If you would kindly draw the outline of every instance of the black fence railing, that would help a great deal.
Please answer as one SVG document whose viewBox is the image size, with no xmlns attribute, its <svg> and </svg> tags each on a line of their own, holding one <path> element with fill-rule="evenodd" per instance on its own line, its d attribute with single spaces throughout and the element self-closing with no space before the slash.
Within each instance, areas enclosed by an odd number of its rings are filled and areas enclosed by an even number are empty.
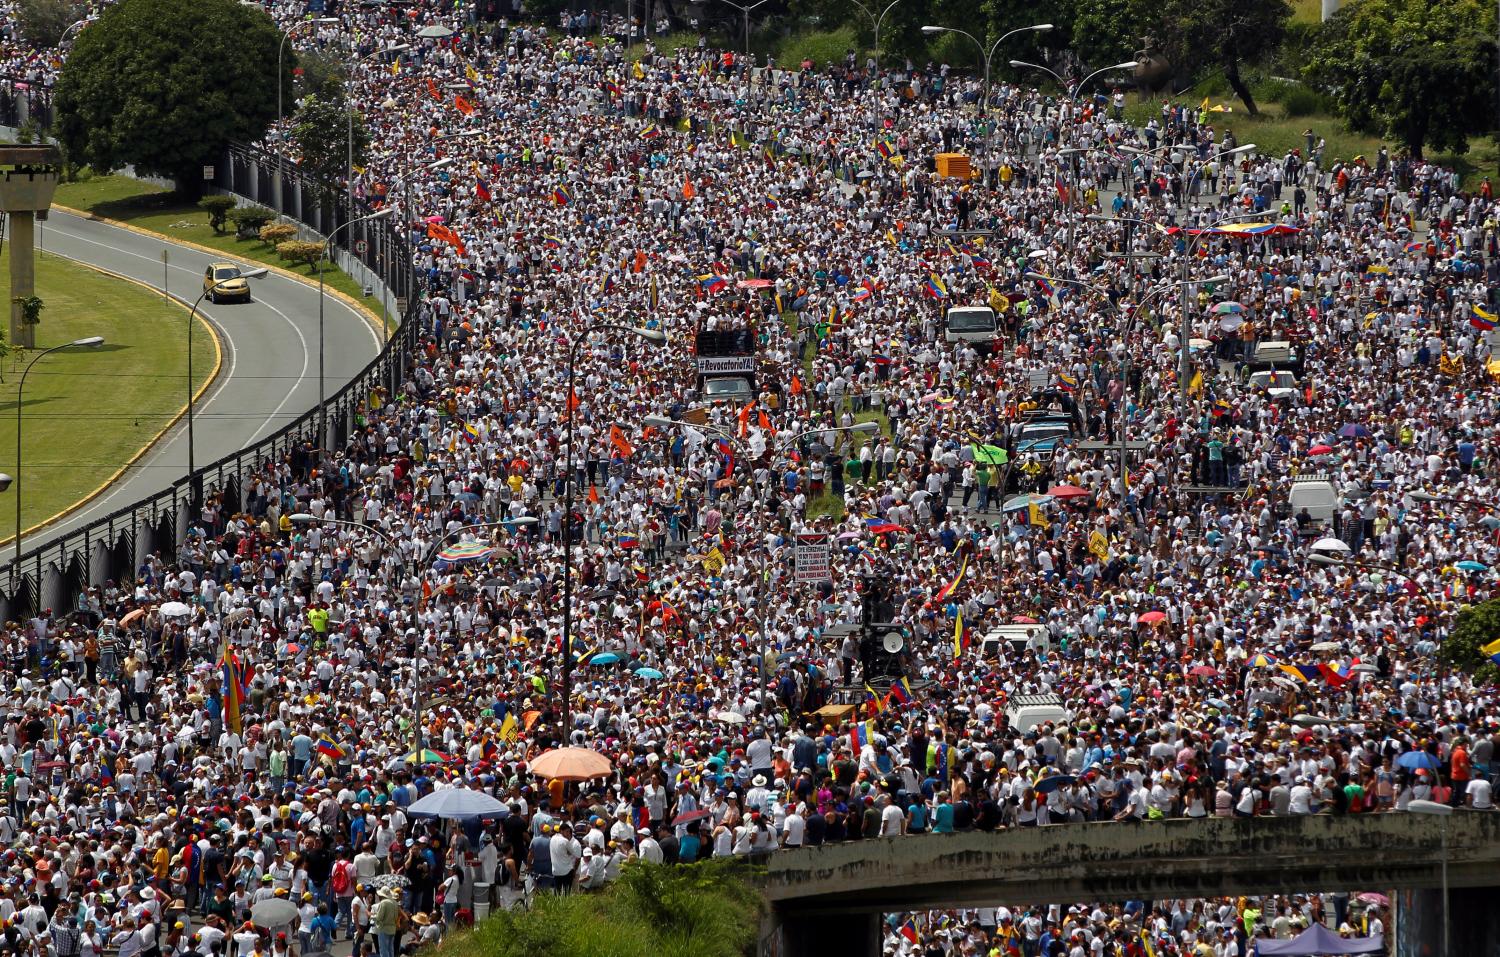
<svg viewBox="0 0 1500 957">
<path fill-rule="evenodd" d="M 50 86 L 31 81 L 19 76 L 8 74 L 0 74 L 0 126 L 20 128 L 32 123 L 43 129 L 50 127 L 53 119 L 52 92 Z"/>
<path fill-rule="evenodd" d="M 342 448 L 360 424 L 378 389 L 391 396 L 398 393 L 426 321 L 420 296 L 413 296 L 412 254 L 404 239 L 382 219 L 341 231 L 336 240 L 385 280 L 394 295 L 407 301 L 402 323 L 378 355 L 326 401 L 326 433 L 319 428 L 323 417 L 316 406 L 272 435 L 183 477 L 162 491 L 26 550 L 0 574 L 0 621 L 23 621 L 45 607 L 64 615 L 75 608 L 79 594 L 88 586 L 133 581 L 151 554 L 159 553 L 170 563 L 192 528 L 203 527 L 203 505 L 213 503 L 221 522 L 237 513 L 259 513 L 287 484 L 317 465 L 322 449 Z M 229 152 L 221 172 L 216 171 L 216 184 L 258 203 L 271 196 L 261 170 L 275 161 L 238 146 Z M 348 214 L 313 205 L 303 208 L 301 196 L 313 194 L 290 169 L 281 179 L 281 209 L 290 195 L 296 205 L 286 215 L 325 235 Z"/>
</svg>

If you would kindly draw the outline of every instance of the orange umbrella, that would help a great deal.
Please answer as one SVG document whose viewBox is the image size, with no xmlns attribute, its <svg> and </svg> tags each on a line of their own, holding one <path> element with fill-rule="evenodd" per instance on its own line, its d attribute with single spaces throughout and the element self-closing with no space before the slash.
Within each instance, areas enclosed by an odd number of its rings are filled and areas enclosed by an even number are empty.
<svg viewBox="0 0 1500 957">
<path fill-rule="evenodd" d="M 119 624 L 122 626 L 128 625 L 141 618 L 146 614 L 145 609 L 141 608 L 137 608 L 128 612 L 120 619 Z"/>
<path fill-rule="evenodd" d="M 1155 624 L 1164 621 L 1167 617 L 1164 612 L 1157 610 L 1152 610 L 1139 615 L 1138 622 L 1142 624 Z"/>
<path fill-rule="evenodd" d="M 538 777 L 568 781 L 588 780 L 609 775 L 614 769 L 608 757 L 587 748 L 567 747 L 552 750 L 541 754 L 530 763 L 530 770 Z"/>
</svg>

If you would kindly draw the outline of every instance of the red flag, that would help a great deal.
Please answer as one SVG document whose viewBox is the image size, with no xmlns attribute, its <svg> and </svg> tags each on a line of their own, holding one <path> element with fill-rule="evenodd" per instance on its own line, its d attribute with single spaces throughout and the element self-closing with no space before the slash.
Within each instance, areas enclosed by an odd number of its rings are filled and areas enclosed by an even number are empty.
<svg viewBox="0 0 1500 957">
<path fill-rule="evenodd" d="M 686 178 L 684 183 L 683 190 L 683 196 L 685 200 L 691 200 L 695 198 L 697 194 L 696 188 L 690 178 Z"/>
<path fill-rule="evenodd" d="M 792 375 L 789 391 L 792 395 L 800 395 L 803 390 L 803 386 L 798 376 Z"/>
<path fill-rule="evenodd" d="M 442 97 L 437 86 L 432 78 L 428 78 L 426 81 L 428 93 L 435 100 L 441 100 Z"/>
<path fill-rule="evenodd" d="M 428 237 L 450 245 L 462 256 L 466 254 L 466 248 L 461 238 L 454 230 L 440 224 L 434 223 L 428 225 L 427 233 Z"/>
<path fill-rule="evenodd" d="M 749 416 L 755 405 L 755 401 L 753 400 L 744 406 L 738 415 L 739 429 L 739 436 L 743 437 L 747 434 L 749 422 Z"/>
<path fill-rule="evenodd" d="M 579 409 L 580 403 L 575 391 L 570 388 L 567 401 L 567 408 L 570 412 Z"/>
<path fill-rule="evenodd" d="M 588 499 L 590 503 L 597 504 L 600 500 L 596 485 L 591 484 L 589 490 Z"/>
<path fill-rule="evenodd" d="M 628 458 L 633 455 L 633 448 L 617 425 L 612 425 L 610 432 L 610 441 L 612 446 L 619 452 L 622 457 Z"/>
<path fill-rule="evenodd" d="M 461 95 L 455 96 L 454 105 L 457 110 L 466 116 L 470 115 L 475 112 L 475 108 L 473 104 L 466 100 Z"/>
<path fill-rule="evenodd" d="M 764 411 L 758 411 L 758 419 L 760 427 L 775 436 L 776 431 L 772 426 L 768 416 Z"/>
</svg>

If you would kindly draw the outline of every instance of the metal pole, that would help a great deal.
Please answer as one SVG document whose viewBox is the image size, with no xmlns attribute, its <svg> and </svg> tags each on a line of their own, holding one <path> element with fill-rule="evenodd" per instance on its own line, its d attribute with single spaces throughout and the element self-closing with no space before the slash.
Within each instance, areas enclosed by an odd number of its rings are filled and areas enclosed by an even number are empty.
<svg viewBox="0 0 1500 957">
<path fill-rule="evenodd" d="M 1119 498 L 1122 504 L 1128 492 L 1128 474 L 1127 413 L 1130 388 L 1130 348 L 1129 337 L 1133 324 L 1129 318 L 1122 316 L 1121 395 L 1119 413 L 1119 449 L 1120 473 L 1117 483 Z M 1133 266 L 1133 223 L 1127 222 L 1125 226 L 1125 258 L 1128 275 L 1130 302 L 1135 305 L 1136 278 Z"/>
<path fill-rule="evenodd" d="M 325 357 L 324 312 L 325 287 L 324 280 L 324 265 L 330 254 L 334 234 L 330 234 L 325 243 L 324 255 L 319 259 L 318 277 L 319 281 L 318 294 L 318 393 L 319 427 L 318 445 L 320 452 L 326 445 Z"/>
<path fill-rule="evenodd" d="M 23 398 L 25 381 L 32 367 L 43 357 L 72 343 L 68 343 L 41 351 L 25 367 L 18 384 L 16 407 L 16 448 L 17 460 L 15 480 L 15 571 L 19 574 L 22 542 L 22 492 L 24 485 L 22 474 L 23 450 L 22 452 Z"/>
<path fill-rule="evenodd" d="M 561 679 L 562 683 L 562 730 L 564 747 L 570 742 L 571 728 L 571 678 L 572 570 L 571 563 L 573 530 L 572 525 L 572 493 L 574 473 L 574 452 L 575 422 L 578 412 L 574 405 L 574 381 L 577 348 L 587 337 L 586 330 L 569 346 L 567 372 L 567 386 L 563 404 L 568 413 L 564 483 L 564 513 L 562 527 L 564 542 L 563 618 Z"/>
<path fill-rule="evenodd" d="M 1189 283 L 1189 265 L 1193 244 L 1184 239 L 1184 253 L 1181 266 L 1181 293 L 1182 297 L 1179 336 L 1179 398 L 1180 418 L 1185 417 L 1187 407 L 1190 366 L 1190 352 L 1188 344 L 1191 334 L 1191 325 L 1190 304 L 1193 291 Z"/>
<path fill-rule="evenodd" d="M 168 290 L 169 277 L 168 250 L 165 246 L 162 251 L 163 275 L 163 284 L 162 288 L 164 303 L 170 303 L 170 296 Z"/>
</svg>

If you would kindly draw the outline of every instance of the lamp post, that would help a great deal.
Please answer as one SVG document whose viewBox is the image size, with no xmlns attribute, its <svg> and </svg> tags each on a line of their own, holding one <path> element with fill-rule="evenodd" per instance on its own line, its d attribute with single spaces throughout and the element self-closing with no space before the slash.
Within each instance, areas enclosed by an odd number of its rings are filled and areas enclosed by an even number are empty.
<svg viewBox="0 0 1500 957">
<path fill-rule="evenodd" d="M 195 397 L 192 350 L 192 333 L 197 312 L 203 300 L 211 295 L 220 287 L 239 278 L 247 279 L 261 279 L 270 271 L 265 267 L 256 267 L 240 273 L 238 277 L 230 277 L 215 280 L 205 288 L 192 305 L 188 316 L 187 331 L 187 387 L 188 478 L 190 486 L 191 507 L 196 508 L 198 500 L 195 458 L 194 423 L 195 411 Z"/>
<path fill-rule="evenodd" d="M 1213 277 L 1207 280 L 1189 280 L 1188 269 L 1193 257 L 1193 251 L 1210 231 L 1225 224 L 1265 218 L 1269 213 L 1259 213 L 1237 214 L 1219 218 L 1199 228 L 1198 234 L 1187 241 L 1184 248 L 1181 269 L 1181 279 L 1178 285 L 1189 286 L 1199 281 L 1208 282 L 1227 281 L 1229 277 Z M 1183 296 L 1179 334 L 1179 408 L 1185 410 L 1189 382 L 1190 352 L 1187 345 L 1191 335 L 1191 315 L 1189 305 L 1192 289 L 1186 289 Z M 1150 226 L 1154 224 L 1142 219 L 1127 217 L 1095 217 L 1096 221 L 1127 223 Z"/>
<path fill-rule="evenodd" d="M 63 32 L 55 45 L 60 48 L 71 33 L 97 20 L 98 16 L 87 16 L 76 21 L 69 25 Z"/>
<path fill-rule="evenodd" d="M 1123 502 L 1126 492 L 1126 477 L 1128 470 L 1128 438 L 1125 405 L 1129 387 L 1130 365 L 1130 352 L 1128 336 L 1133 324 L 1127 318 L 1122 324 L 1122 352 L 1120 361 L 1121 401 L 1119 424 L 1119 464 L 1120 472 L 1116 482 L 1117 494 Z M 1151 291 L 1137 305 L 1137 312 L 1141 311 L 1153 299 L 1185 284 L 1181 282 L 1175 282 Z M 1026 278 L 1042 278 L 1052 282 L 1060 282 L 1081 287 L 1099 293 L 1098 287 L 1081 281 L 1048 277 L 1034 272 L 1024 274 Z M 1228 281 L 1229 276 L 1220 274 L 1201 281 L 1210 282 Z"/>
<path fill-rule="evenodd" d="M 18 384 L 16 404 L 16 452 L 17 456 L 16 475 L 18 481 L 23 473 L 22 469 L 23 453 L 22 447 L 23 405 L 24 386 L 27 376 L 36 363 L 49 354 L 65 349 L 76 347 L 96 348 L 104 343 L 103 336 L 92 336 L 74 340 L 39 352 L 33 357 L 24 369 Z M 22 490 L 24 483 L 17 482 L 15 500 L 15 572 L 19 573 L 22 539 Z"/>
<path fill-rule="evenodd" d="M 1102 74 L 1116 70 L 1134 69 L 1140 64 L 1133 60 L 1114 64 L 1100 69 L 1088 74 L 1081 80 L 1068 89 L 1067 98 L 1070 101 L 1076 100 L 1077 95 L 1090 80 Z M 1060 75 L 1046 66 L 1027 61 L 1015 60 L 1010 60 L 1008 64 L 1014 68 L 1024 68 L 1037 70 L 1046 73 L 1051 76 L 1061 85 L 1066 85 Z"/>
<path fill-rule="evenodd" d="M 1448 957 L 1450 950 L 1450 931 L 1448 877 L 1448 819 L 1453 813 L 1453 807 L 1439 802 L 1418 799 L 1408 802 L 1408 812 L 1438 817 L 1440 828 L 1441 882 L 1442 906 L 1442 944 L 1440 952 L 1441 957 Z"/>
<path fill-rule="evenodd" d="M 925 35 L 931 36 L 943 33 L 955 33 L 966 37 L 975 43 L 980 52 L 984 68 L 984 81 L 980 110 L 980 115 L 986 126 L 985 149 L 987 158 L 991 150 L 991 139 L 992 135 L 988 115 L 988 102 L 990 90 L 992 57 L 1002 42 L 1011 36 L 1023 32 L 1050 32 L 1055 26 L 1050 23 L 1041 23 L 1013 29 L 1001 35 L 987 48 L 976 36 L 962 29 L 932 25 L 921 26 L 921 32 Z"/>
<path fill-rule="evenodd" d="M 467 532 L 498 528 L 530 527 L 538 523 L 536 517 L 522 516 L 507 521 L 470 524 L 452 530 L 439 537 L 419 558 L 415 557 L 407 562 L 405 572 L 408 577 L 418 578 L 418 569 L 426 568 L 440 549 L 450 540 Z M 375 535 L 384 541 L 395 557 L 400 555 L 400 544 L 387 532 L 375 525 L 349 520 L 326 517 L 320 518 L 308 513 L 296 513 L 288 517 L 296 524 L 325 524 L 360 529 Z M 413 681 L 413 750 L 419 757 L 423 744 L 421 713 L 421 690 L 420 667 L 421 637 L 420 631 L 413 645 L 412 669 Z M 419 626 L 425 599 L 419 586 L 416 607 L 416 619 Z"/>
<path fill-rule="evenodd" d="M 412 161 L 404 165 L 402 176 L 404 229 L 405 235 L 409 239 L 410 228 L 415 219 L 412 209 L 410 184 L 412 176 L 417 172 L 444 168 L 452 163 L 452 158 L 441 158 L 421 166 Z M 461 138 L 467 138 L 484 134 L 484 129 L 473 129 L 436 137 L 427 142 L 438 143 Z M 408 256 L 408 269 L 407 292 L 408 297 L 414 297 L 416 293 L 415 265 Z"/>
<path fill-rule="evenodd" d="M 329 260 L 334 238 L 340 231 L 359 223 L 388 217 L 393 210 L 388 206 L 380 210 L 356 219 L 351 219 L 336 227 L 326 238 L 323 251 L 318 264 L 318 373 L 319 449 L 326 447 L 325 350 L 324 319 L 325 286 L 324 273 L 325 263 Z"/>
<path fill-rule="evenodd" d="M 740 3 L 735 0 L 722 0 L 726 3 L 740 10 L 743 15 L 745 48 L 744 53 L 748 56 L 750 52 L 750 12 L 768 0 L 757 0 L 753 3 L 746 5 Z"/>
<path fill-rule="evenodd" d="M 572 582 L 573 500 L 576 408 L 573 407 L 577 349 L 595 332 L 606 330 L 623 331 L 639 337 L 652 345 L 663 345 L 666 341 L 666 335 L 660 330 L 607 322 L 588 324 L 572 337 L 568 350 L 564 405 L 568 413 L 564 481 L 564 512 L 562 526 L 564 549 L 562 663 L 562 730 L 564 747 L 571 738 L 571 679 L 573 654 L 571 642 L 572 616 Z"/>
<path fill-rule="evenodd" d="M 1130 146 L 1120 146 L 1119 150 L 1125 153 L 1138 156 L 1154 156 L 1172 150 L 1180 149 L 1182 144 L 1164 144 L 1153 150 L 1143 149 Z M 1206 163 L 1225 157 L 1240 155 L 1253 151 L 1258 148 L 1255 143 L 1247 143 L 1229 149 L 1216 152 L 1207 157 Z M 1134 178 L 1132 174 L 1132 199 L 1134 198 L 1133 185 Z M 1190 193 L 1190 209 L 1192 205 Z"/>
<path fill-rule="evenodd" d="M 769 574 L 758 576 L 758 594 L 759 618 L 758 622 L 760 695 L 760 702 L 763 712 L 769 713 L 769 617 L 765 592 Z M 773 458 L 779 456 L 802 439 L 810 436 L 841 433 L 867 435 L 879 431 L 880 427 L 876 422 L 868 421 L 844 427 L 809 429 L 791 436 L 777 443 L 771 451 Z M 678 420 L 652 415 L 643 418 L 643 425 L 659 428 L 693 428 L 714 433 L 736 446 L 741 445 L 736 436 L 727 430 L 711 425 L 694 425 Z"/>
<path fill-rule="evenodd" d="M 880 33 L 882 24 L 885 17 L 901 0 L 891 0 L 877 17 L 874 13 L 873 9 L 860 0 L 851 0 L 859 10 L 865 14 L 872 22 L 874 30 L 874 47 L 875 61 L 878 68 L 880 61 Z"/>
</svg>

